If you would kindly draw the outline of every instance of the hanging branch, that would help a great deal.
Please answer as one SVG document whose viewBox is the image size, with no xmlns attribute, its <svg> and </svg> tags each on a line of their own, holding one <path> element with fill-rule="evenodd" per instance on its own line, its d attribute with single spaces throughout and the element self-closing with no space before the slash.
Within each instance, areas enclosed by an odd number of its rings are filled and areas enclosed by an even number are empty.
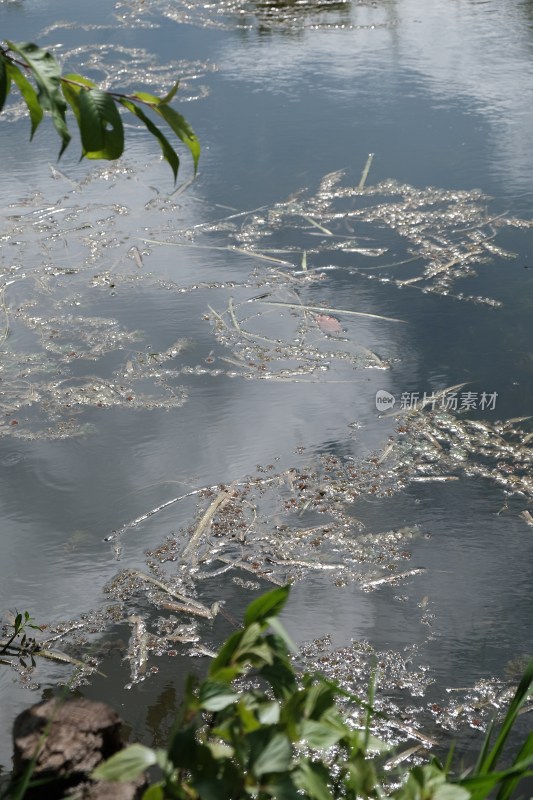
<svg viewBox="0 0 533 800">
<path fill-rule="evenodd" d="M 122 155 L 124 148 L 124 130 L 118 106 L 124 107 L 141 121 L 159 143 L 164 159 L 169 163 L 176 181 L 180 161 L 176 151 L 165 135 L 141 107 L 142 106 L 162 118 L 172 131 L 187 147 L 191 153 L 196 174 L 200 152 L 199 141 L 185 118 L 169 105 L 177 92 L 179 82 L 162 98 L 143 92 L 128 94 L 103 90 L 86 77 L 70 73 L 62 76 L 60 65 L 51 53 L 32 43 L 14 43 L 7 40 L 6 45 L 0 45 L 0 113 L 14 83 L 27 106 L 30 118 L 32 139 L 46 112 L 50 113 L 53 124 L 61 140 L 59 159 L 71 140 L 66 118 L 66 113 L 69 106 L 73 112 L 80 134 L 83 158 L 115 160 Z M 36 89 L 27 77 L 33 78 Z"/>
</svg>

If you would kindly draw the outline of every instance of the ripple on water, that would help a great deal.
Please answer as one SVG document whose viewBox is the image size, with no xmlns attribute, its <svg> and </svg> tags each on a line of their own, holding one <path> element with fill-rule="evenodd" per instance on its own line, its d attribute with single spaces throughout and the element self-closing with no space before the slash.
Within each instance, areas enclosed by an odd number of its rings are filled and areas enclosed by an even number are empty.
<svg viewBox="0 0 533 800">
<path fill-rule="evenodd" d="M 0 463 L 2 466 L 9 467 L 15 466 L 25 460 L 25 455 L 22 451 L 14 450 L 6 454 L 0 459 Z"/>
</svg>

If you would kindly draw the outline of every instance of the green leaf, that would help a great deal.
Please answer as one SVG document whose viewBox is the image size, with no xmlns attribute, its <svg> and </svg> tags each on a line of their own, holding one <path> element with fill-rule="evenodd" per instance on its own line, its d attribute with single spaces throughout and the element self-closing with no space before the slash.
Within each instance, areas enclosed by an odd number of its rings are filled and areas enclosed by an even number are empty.
<svg viewBox="0 0 533 800">
<path fill-rule="evenodd" d="M 352 791 L 356 796 L 365 798 L 372 797 L 379 797 L 379 781 L 376 773 L 376 769 L 373 761 L 366 757 L 365 751 L 360 751 L 356 755 L 351 757 L 350 761 L 346 764 L 346 771 L 344 780 L 346 787 Z"/>
<path fill-rule="evenodd" d="M 200 692 L 200 704 L 203 709 L 209 711 L 219 711 L 236 702 L 239 698 L 239 694 L 226 684 L 212 681 L 206 681 L 201 685 Z"/>
<path fill-rule="evenodd" d="M 277 617 L 269 617 L 267 621 L 269 625 L 283 641 L 285 646 L 289 652 L 296 654 L 298 652 L 298 648 L 282 624 Z"/>
<path fill-rule="evenodd" d="M 216 743 L 208 742 L 206 745 L 210 751 L 214 759 L 218 760 L 229 759 L 233 758 L 234 752 L 234 748 L 229 745 L 221 743 Z"/>
<path fill-rule="evenodd" d="M 173 99 L 177 92 L 179 87 L 179 79 L 171 89 L 164 97 L 160 99 L 160 104 L 168 104 Z"/>
<path fill-rule="evenodd" d="M 242 729 L 244 733 L 249 733 L 260 728 L 261 724 L 246 702 L 249 698 L 249 695 L 245 695 L 241 699 L 237 706 L 237 712 L 242 725 Z"/>
<path fill-rule="evenodd" d="M 173 764 L 169 757 L 168 753 L 164 750 L 160 748 L 155 750 L 156 760 L 157 764 L 165 775 L 172 773 L 173 769 Z"/>
<path fill-rule="evenodd" d="M 302 796 L 293 781 L 290 775 L 280 775 L 269 778 L 267 784 L 262 784 L 261 789 L 262 793 L 268 794 L 277 800 L 302 800 Z"/>
<path fill-rule="evenodd" d="M 64 92 L 65 91 L 65 87 L 69 87 L 78 91 L 83 86 L 89 88 L 97 88 L 97 86 L 94 82 L 87 78 L 78 74 L 72 73 L 68 73 L 61 77 L 61 86 Z M 79 83 L 82 86 L 78 86 Z"/>
<path fill-rule="evenodd" d="M 250 661 L 254 666 L 258 667 L 264 664 L 269 665 L 273 663 L 273 654 L 267 643 L 262 643 L 239 652 L 238 656 L 239 660 Z"/>
<path fill-rule="evenodd" d="M 533 754 L 533 732 L 528 735 L 513 762 L 514 767 L 521 762 L 531 758 Z M 498 793 L 497 800 L 509 800 L 514 793 L 517 786 L 520 781 L 521 775 L 519 775 L 511 779 L 505 781 Z"/>
<path fill-rule="evenodd" d="M 280 717 L 280 707 L 278 701 L 270 701 L 259 706 L 257 714 L 259 722 L 265 725 L 269 725 L 278 724 Z"/>
<path fill-rule="evenodd" d="M 192 726 L 184 730 L 182 729 L 175 730 L 171 736 L 167 751 L 170 760 L 176 768 L 180 768 L 189 767 L 196 763 L 197 752 L 200 745 L 195 736 L 195 727 Z"/>
<path fill-rule="evenodd" d="M 246 738 L 251 748 L 249 768 L 257 776 L 277 772 L 284 772 L 289 768 L 292 757 L 292 747 L 288 738 L 285 734 L 278 732 L 273 728 L 263 728 L 250 734 Z"/>
<path fill-rule="evenodd" d="M 385 741 L 371 734 L 367 738 L 367 751 L 380 754 L 384 754 L 390 752 L 391 746 Z"/>
<path fill-rule="evenodd" d="M 456 784 L 469 792 L 471 798 L 475 800 L 480 800 L 488 796 L 491 792 L 495 790 L 499 784 L 502 784 L 502 791 L 505 791 L 508 784 L 511 781 L 518 783 L 520 780 L 533 775 L 533 771 L 530 769 L 533 759 L 531 756 L 521 761 L 516 761 L 510 768 L 500 771 L 492 771 L 488 773 L 473 774 L 457 781 Z"/>
<path fill-rule="evenodd" d="M 121 157 L 124 147 L 124 134 L 122 122 L 114 100 L 111 95 L 97 88 L 93 82 L 79 75 L 69 73 L 61 82 L 63 93 L 74 113 L 79 127 L 82 144 L 82 155 L 90 159 L 104 159 L 111 160 Z"/>
<path fill-rule="evenodd" d="M 411 769 L 407 780 L 403 786 L 392 794 L 396 800 L 469 800 L 471 795 L 469 791 L 457 784 L 447 781 L 445 772 L 433 761 L 432 763 L 417 767 Z M 488 775 L 482 778 L 487 779 Z"/>
<path fill-rule="evenodd" d="M 132 96 L 131 94 L 132 99 L 138 100 L 151 106 L 156 106 L 161 103 L 161 99 L 156 96 L 149 93 L 143 92 L 135 92 Z"/>
<path fill-rule="evenodd" d="M 43 109 L 50 111 L 53 123 L 62 141 L 59 157 L 61 157 L 71 138 L 65 119 L 67 105 L 60 91 L 60 66 L 52 54 L 43 50 L 33 43 L 21 43 L 15 44 L 9 41 L 7 43 L 10 49 L 22 56 L 28 65 L 37 85 L 38 91 L 38 101 Z"/>
<path fill-rule="evenodd" d="M 533 685 L 533 660 L 531 660 L 528 665 L 522 677 L 502 724 L 494 746 L 491 751 L 486 753 L 483 758 L 481 763 L 478 762 L 477 769 L 478 773 L 487 773 L 494 769 L 495 765 L 501 754 L 518 715 L 520 709 L 531 693 Z M 484 750 L 488 749 L 488 738 Z"/>
<path fill-rule="evenodd" d="M 194 172 L 196 175 L 200 153 L 200 144 L 192 129 L 185 118 L 171 107 L 161 102 L 153 109 L 165 119 L 174 132 L 189 149 L 193 158 L 194 168 Z"/>
<path fill-rule="evenodd" d="M 342 739 L 346 732 L 343 726 L 335 726 L 321 721 L 309 720 L 304 720 L 301 725 L 300 730 L 300 735 L 301 739 L 305 740 L 310 747 L 320 749 L 326 749 L 332 746 Z"/>
<path fill-rule="evenodd" d="M 304 712 L 307 717 L 318 719 L 327 711 L 335 707 L 335 701 L 336 691 L 331 685 L 319 681 L 308 687 L 306 691 L 304 706 Z"/>
<path fill-rule="evenodd" d="M 192 782 L 193 786 L 201 800 L 234 800 L 235 796 L 235 784 L 232 780 L 225 779 L 218 776 L 210 778 L 204 777 L 195 778 Z"/>
<path fill-rule="evenodd" d="M 470 800 L 470 793 L 464 789 L 456 785 L 444 782 L 437 786 L 432 795 L 433 800 Z"/>
<path fill-rule="evenodd" d="M 222 668 L 229 668 L 227 681 L 230 681 L 240 673 L 240 668 L 235 669 L 232 665 L 232 658 L 240 643 L 243 635 L 243 631 L 237 631 L 230 636 L 222 646 L 213 662 L 211 663 L 208 674 L 212 678 L 216 677 L 218 681 L 222 680 L 221 675 Z"/>
<path fill-rule="evenodd" d="M 114 781 L 129 781 L 134 780 L 148 768 L 156 764 L 158 759 L 157 754 L 154 750 L 140 744 L 132 744 L 123 750 L 113 755 L 91 773 L 91 778 L 95 780 Z"/>
<path fill-rule="evenodd" d="M 157 783 L 152 785 L 144 792 L 142 796 L 142 800 L 165 800 L 165 796 L 164 785 L 161 781 Z"/>
<path fill-rule="evenodd" d="M 79 104 L 79 95 L 81 91 L 81 87 L 75 86 L 65 82 L 62 86 L 63 93 L 68 103 L 71 107 L 75 115 L 79 128 L 81 124 L 81 110 Z"/>
<path fill-rule="evenodd" d="M 149 131 L 159 142 L 164 158 L 169 164 L 172 170 L 174 176 L 174 180 L 176 180 L 179 167 L 179 158 L 177 154 L 161 131 L 157 127 L 144 113 L 137 105 L 127 99 L 121 98 L 119 102 L 142 121 Z"/>
<path fill-rule="evenodd" d="M 199 682 L 196 676 L 189 674 L 186 679 L 183 694 L 183 698 L 179 708 L 175 716 L 171 731 L 169 738 L 170 740 L 175 732 L 183 731 L 188 726 L 198 710 L 199 706 L 196 689 L 197 689 Z"/>
<path fill-rule="evenodd" d="M 261 645 L 261 626 L 257 623 L 253 623 L 246 626 L 242 632 L 241 638 L 234 654 L 233 660 L 240 658 L 257 645 Z"/>
<path fill-rule="evenodd" d="M 78 95 L 78 101 L 80 113 L 79 124 L 84 156 L 90 159 L 106 159 L 111 160 L 119 158 L 122 154 L 124 147 L 124 132 L 121 118 L 114 101 L 109 94 L 99 89 L 81 89 Z"/>
<path fill-rule="evenodd" d="M 293 774 L 294 781 L 297 786 L 308 794 L 314 800 L 333 800 L 333 797 L 328 787 L 328 773 L 326 768 L 322 765 L 302 759 Z"/>
<path fill-rule="evenodd" d="M 9 63 L 0 54 L 0 113 L 4 106 L 6 99 L 9 94 L 10 88 L 11 78 L 9 70 Z"/>
<path fill-rule="evenodd" d="M 212 677 L 221 682 L 228 684 L 245 672 L 245 665 L 241 664 L 235 664 L 237 665 L 226 667 L 222 667 L 219 669 L 210 673 Z"/>
<path fill-rule="evenodd" d="M 295 675 L 292 667 L 277 657 L 271 666 L 267 664 L 261 668 L 259 673 L 271 686 L 276 698 L 283 700 L 291 696 L 295 692 L 297 685 Z"/>
<path fill-rule="evenodd" d="M 290 587 L 286 586 L 277 588 L 255 599 L 248 607 L 245 613 L 244 622 L 247 627 L 254 622 L 266 623 L 269 617 L 279 615 L 286 603 L 289 595 Z"/>
</svg>

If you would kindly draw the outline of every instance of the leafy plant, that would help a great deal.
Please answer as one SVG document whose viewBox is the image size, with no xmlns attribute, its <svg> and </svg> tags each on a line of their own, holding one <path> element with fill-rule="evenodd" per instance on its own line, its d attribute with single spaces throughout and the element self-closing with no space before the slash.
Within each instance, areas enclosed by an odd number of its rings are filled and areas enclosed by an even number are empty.
<svg viewBox="0 0 533 800">
<path fill-rule="evenodd" d="M 117 753 L 94 770 L 91 777 L 96 781 L 131 781 L 153 766 L 160 774 L 143 794 L 143 800 L 239 800 L 252 797 L 262 800 L 381 800 L 388 795 L 397 800 L 483 800 L 488 797 L 510 800 L 522 779 L 533 774 L 533 732 L 529 734 L 513 758 L 505 753 L 518 714 L 531 693 L 533 682 L 533 661 L 528 665 L 493 743 L 493 727 L 488 730 L 475 767 L 452 774 L 452 752 L 443 766 L 435 757 L 428 764 L 407 768 L 394 776 L 386 770 L 383 758 L 390 747 L 371 734 L 374 690 L 372 681 L 366 703 L 318 673 L 297 675 L 289 655 L 296 648 L 277 618 L 288 598 L 289 587 L 281 587 L 255 599 L 245 613 L 243 629 L 237 631 L 222 645 L 203 682 L 189 677 L 183 702 L 165 750 L 134 744 Z M 14 640 L 26 637 L 25 627 L 37 628 L 27 612 L 15 617 L 12 634 L 0 643 L 0 656 L 19 646 Z M 30 764 L 22 782 L 8 788 L 2 796 L 23 799 L 26 789 L 32 787 L 31 774 L 34 766 Z M 349 723 L 340 703 L 357 704 L 362 719 L 359 730 Z M 399 788 L 391 790 L 392 779 Z"/>
<path fill-rule="evenodd" d="M 0 641 L 0 663 L 7 664 L 11 664 L 11 660 L 6 657 L 13 656 L 17 656 L 23 666 L 26 666 L 24 659 L 29 657 L 33 667 L 35 664 L 33 655 L 39 648 L 35 638 L 27 636 L 26 629 L 41 630 L 40 626 L 35 624 L 28 611 L 23 613 L 17 613 L 11 625 L 12 631 L 6 629 L 7 638 Z"/>
<path fill-rule="evenodd" d="M 7 41 L 5 46 L 0 44 L 0 113 L 11 90 L 12 84 L 16 85 L 28 109 L 31 125 L 31 139 L 47 111 L 50 115 L 55 128 L 61 140 L 60 158 L 72 138 L 66 122 L 67 107 L 71 107 L 80 133 L 83 158 L 115 160 L 122 155 L 124 148 L 124 130 L 118 106 L 122 106 L 139 119 L 159 143 L 164 158 L 169 164 L 176 180 L 180 162 L 178 155 L 164 134 L 143 110 L 143 106 L 162 118 L 172 131 L 188 148 L 192 156 L 196 174 L 200 152 L 200 144 L 187 120 L 169 105 L 178 91 L 178 81 L 162 99 L 142 91 L 129 95 L 117 92 L 104 91 L 86 77 L 71 73 L 62 76 L 60 66 L 54 56 L 33 43 L 15 43 Z M 34 79 L 35 86 L 29 81 L 27 75 Z"/>
<path fill-rule="evenodd" d="M 191 800 L 239 800 L 253 796 L 259 800 L 334 800 L 338 798 L 379 800 L 389 793 L 391 774 L 385 772 L 381 756 L 390 748 L 371 734 L 373 688 L 365 704 L 319 674 L 296 675 L 288 653 L 295 648 L 277 618 L 287 600 L 289 588 L 278 588 L 255 600 L 245 612 L 244 627 L 226 641 L 211 664 L 207 678 L 199 684 L 191 677 L 188 681 L 182 708 L 171 734 L 166 751 L 135 744 L 113 756 L 93 772 L 93 779 L 110 781 L 131 780 L 150 767 L 158 766 L 161 777 L 144 792 L 144 800 L 186 799 Z M 449 763 L 444 766 L 435 758 L 427 765 L 413 767 L 400 775 L 401 786 L 391 794 L 397 800 L 480 800 L 497 792 L 497 800 L 507 800 L 533 764 L 533 734 L 529 735 L 509 768 L 495 769 L 520 708 L 530 694 L 533 677 L 533 661 L 522 679 L 492 749 L 490 730 L 475 769 L 452 777 Z M 348 724 L 337 702 L 341 699 L 358 705 L 363 713 L 361 731 Z"/>
</svg>

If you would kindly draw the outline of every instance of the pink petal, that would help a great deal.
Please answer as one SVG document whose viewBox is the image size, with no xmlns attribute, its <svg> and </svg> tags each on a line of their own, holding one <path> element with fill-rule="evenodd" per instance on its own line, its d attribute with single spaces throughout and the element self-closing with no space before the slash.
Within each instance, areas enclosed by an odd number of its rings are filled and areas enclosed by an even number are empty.
<svg viewBox="0 0 533 800">
<path fill-rule="evenodd" d="M 321 331 L 325 334 L 331 335 L 342 333 L 342 326 L 338 319 L 332 316 L 324 314 L 316 314 L 314 317 L 317 324 Z"/>
</svg>

